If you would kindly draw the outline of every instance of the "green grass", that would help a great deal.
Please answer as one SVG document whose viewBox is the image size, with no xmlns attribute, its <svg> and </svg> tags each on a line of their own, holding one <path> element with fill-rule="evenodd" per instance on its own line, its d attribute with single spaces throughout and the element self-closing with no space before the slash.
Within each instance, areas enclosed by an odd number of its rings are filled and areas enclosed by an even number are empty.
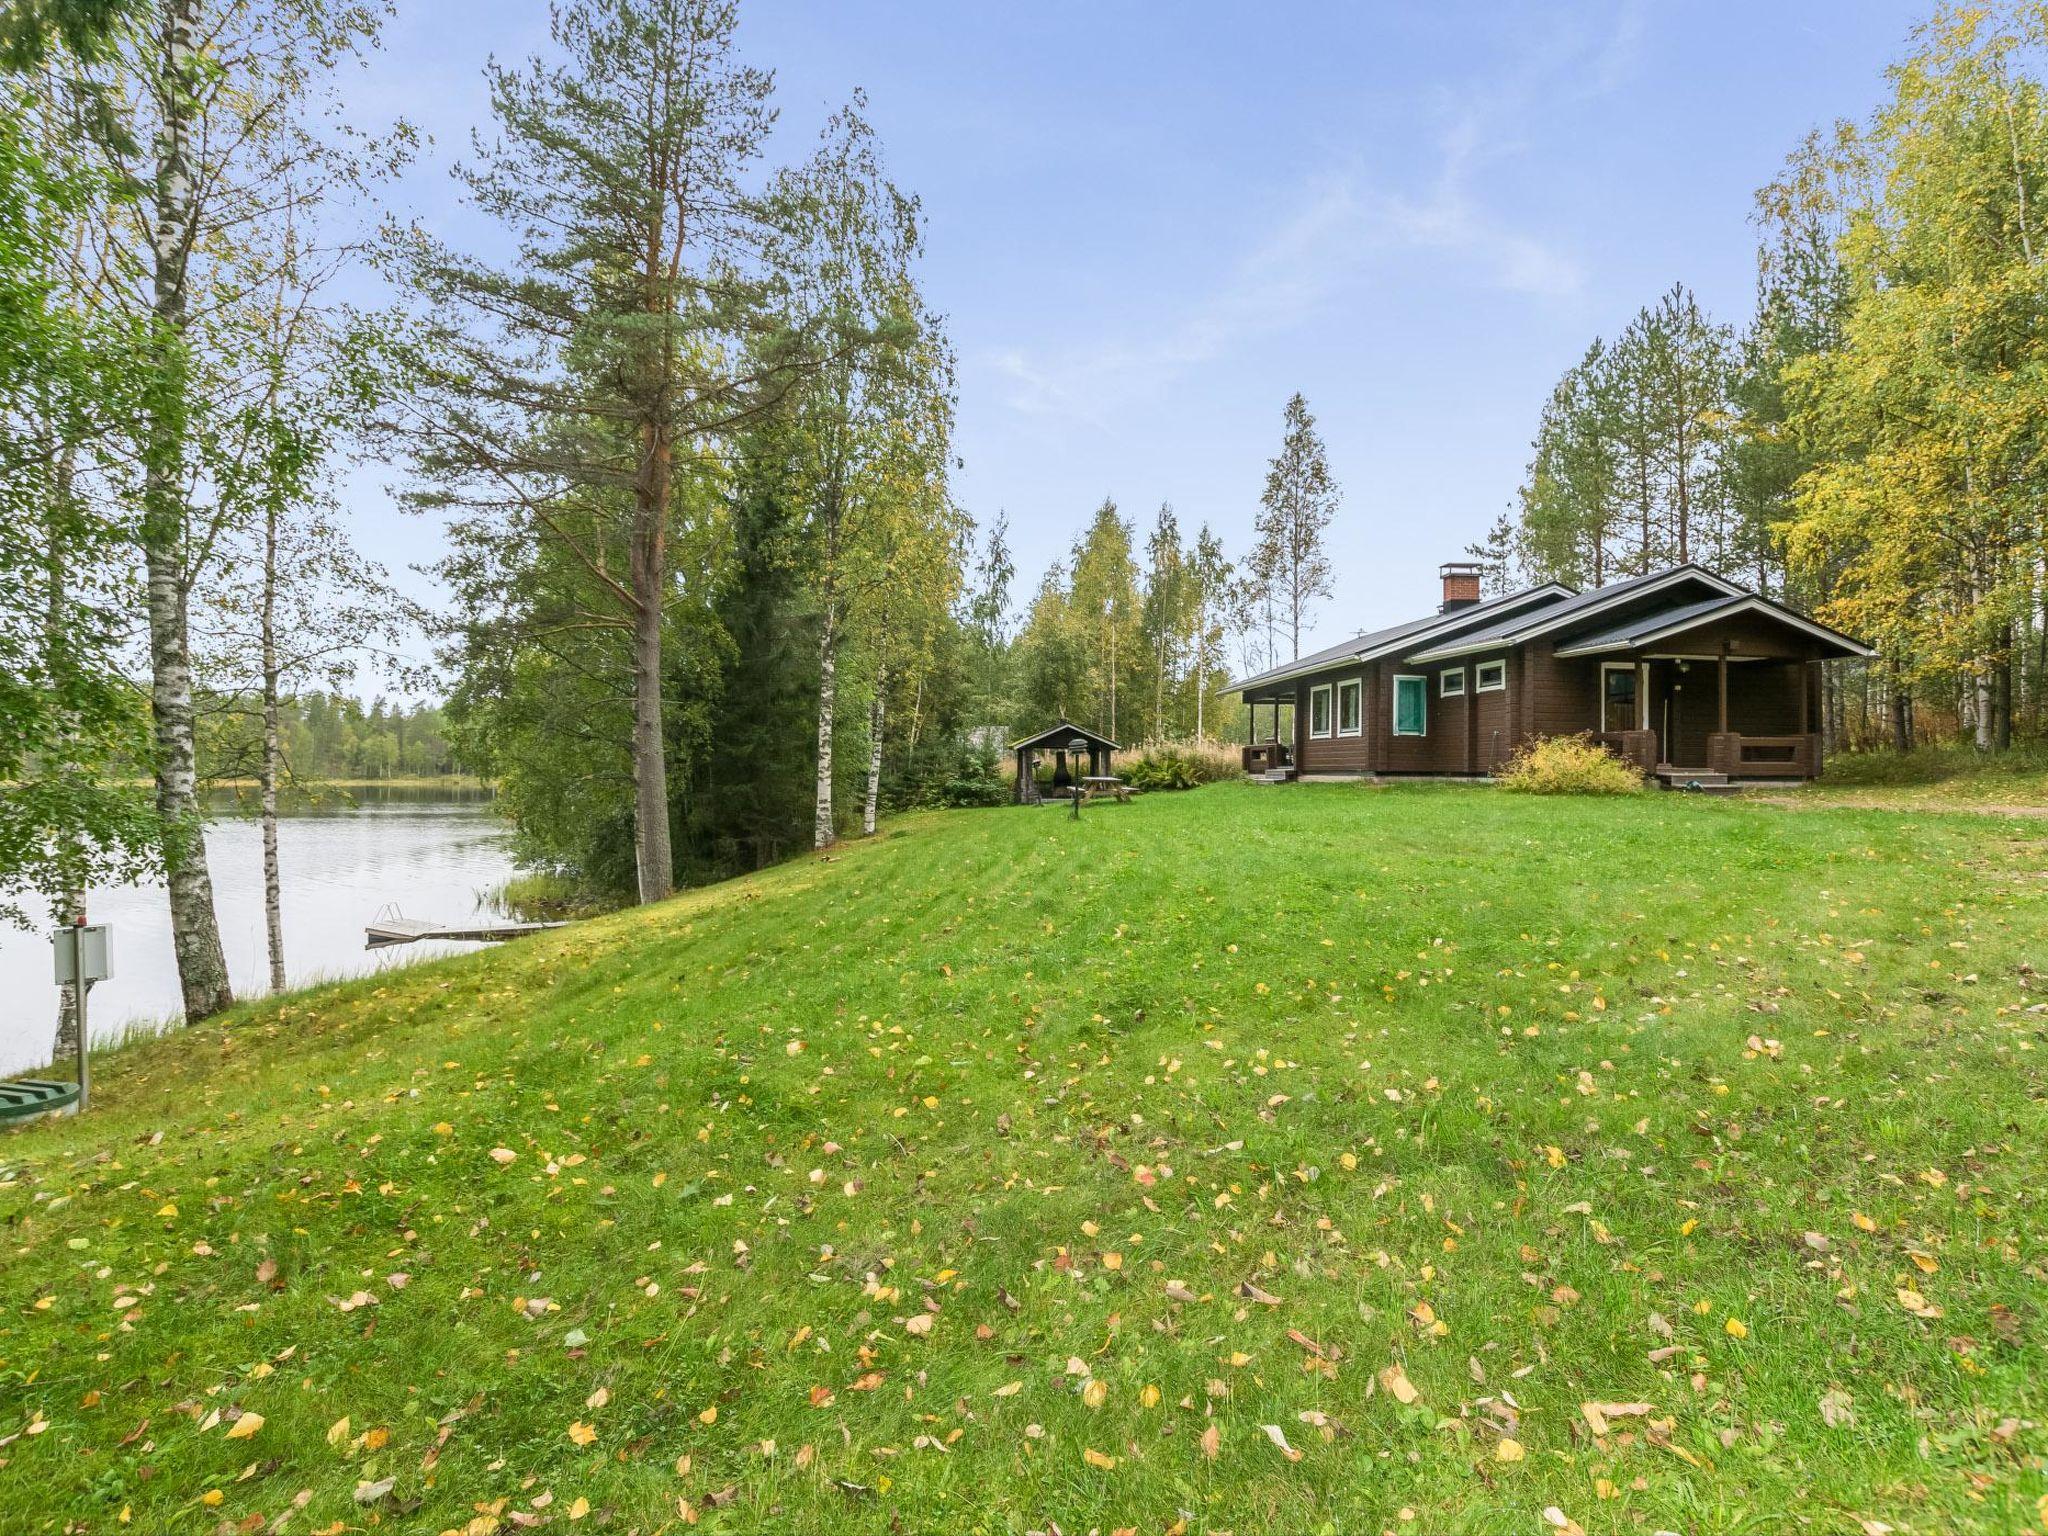
<svg viewBox="0 0 2048 1536">
<path fill-rule="evenodd" d="M 863 1532 L 1539 1532 L 1547 1505 L 1590 1532 L 2009 1532 L 2033 1527 L 2048 1445 L 2043 1114 L 2048 838 L 2021 819 L 1781 809 L 1669 795 L 1603 801 L 1517 798 L 1474 787 L 1223 786 L 1113 807 L 932 813 L 838 853 L 486 953 L 297 996 L 100 1060 L 93 1116 L 0 1138 L 0 1525 L 9 1531 L 250 1530 L 306 1501 L 287 1530 L 515 1530 Z M 1593 1427 L 1582 1403 L 1649 1405 Z"/>
<path fill-rule="evenodd" d="M 1798 792 L 1820 802 L 1897 808 L 1972 807 L 2048 807 L 2048 743 L 2022 743 L 2003 753 L 1984 754 L 1967 744 L 1923 747 L 1907 753 L 1880 751 L 1837 755 L 1828 761 L 1823 780 Z"/>
</svg>

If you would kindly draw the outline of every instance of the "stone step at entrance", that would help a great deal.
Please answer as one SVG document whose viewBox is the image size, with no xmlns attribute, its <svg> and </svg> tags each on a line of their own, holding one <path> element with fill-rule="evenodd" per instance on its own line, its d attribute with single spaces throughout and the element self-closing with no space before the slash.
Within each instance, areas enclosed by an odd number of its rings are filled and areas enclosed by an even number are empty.
<svg viewBox="0 0 2048 1536">
<path fill-rule="evenodd" d="M 1738 787 L 1730 783 L 1725 773 L 1696 769 L 1679 768 L 1669 765 L 1660 765 L 1655 771 L 1655 776 L 1666 789 L 1727 795 L 1740 792 Z"/>
</svg>

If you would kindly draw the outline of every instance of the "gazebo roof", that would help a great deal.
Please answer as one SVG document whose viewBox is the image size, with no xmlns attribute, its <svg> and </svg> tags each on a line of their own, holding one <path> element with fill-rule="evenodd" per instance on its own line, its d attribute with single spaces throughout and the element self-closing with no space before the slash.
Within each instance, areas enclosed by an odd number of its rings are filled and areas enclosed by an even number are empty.
<svg viewBox="0 0 2048 1536">
<path fill-rule="evenodd" d="M 1121 750 L 1117 743 L 1102 735 L 1068 721 L 1064 721 L 1044 731 L 1012 743 L 1009 750 L 1016 751 L 1031 749 L 1063 749 L 1076 737 L 1083 738 L 1093 746 L 1113 751 Z"/>
</svg>

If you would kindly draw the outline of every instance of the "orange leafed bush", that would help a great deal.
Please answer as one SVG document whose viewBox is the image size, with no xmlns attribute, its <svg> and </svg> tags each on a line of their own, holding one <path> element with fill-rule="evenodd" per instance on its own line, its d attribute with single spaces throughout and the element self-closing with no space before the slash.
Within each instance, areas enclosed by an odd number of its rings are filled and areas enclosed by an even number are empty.
<svg viewBox="0 0 2048 1536">
<path fill-rule="evenodd" d="M 1556 795 L 1623 795 L 1641 792 L 1646 783 L 1638 771 L 1585 734 L 1540 738 L 1525 744 L 1495 778 L 1501 787 L 1517 793 Z"/>
</svg>

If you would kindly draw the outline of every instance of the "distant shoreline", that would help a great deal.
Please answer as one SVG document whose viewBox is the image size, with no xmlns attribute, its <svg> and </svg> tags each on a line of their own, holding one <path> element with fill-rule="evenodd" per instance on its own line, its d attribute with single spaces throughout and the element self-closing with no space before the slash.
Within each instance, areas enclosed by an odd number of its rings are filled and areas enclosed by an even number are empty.
<svg viewBox="0 0 2048 1536">
<path fill-rule="evenodd" d="M 453 774 L 426 776 L 399 776 L 375 779 L 361 778 L 324 779 L 280 785 L 281 795 L 313 793 L 330 790 L 398 789 L 476 789 L 495 790 L 495 783 L 473 775 Z M 201 786 L 202 790 L 258 790 L 261 784 L 254 778 L 206 779 Z"/>
</svg>

